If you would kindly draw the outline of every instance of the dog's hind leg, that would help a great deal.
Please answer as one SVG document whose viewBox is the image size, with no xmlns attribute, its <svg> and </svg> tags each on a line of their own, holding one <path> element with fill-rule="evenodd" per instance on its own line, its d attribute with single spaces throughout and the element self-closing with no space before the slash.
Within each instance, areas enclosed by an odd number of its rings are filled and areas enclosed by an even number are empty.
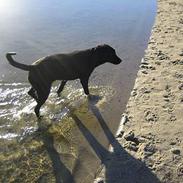
<svg viewBox="0 0 183 183">
<path fill-rule="evenodd" d="M 63 80 L 60 85 L 58 90 L 57 91 L 58 96 L 60 96 L 61 91 L 63 90 L 65 85 L 67 81 Z"/>
<path fill-rule="evenodd" d="M 37 104 L 34 110 L 37 117 L 40 118 L 41 117 L 40 114 L 40 109 L 43 104 L 44 104 L 47 99 L 49 95 L 51 86 L 48 87 L 40 89 L 42 90 L 37 90 L 38 98 L 37 100 Z"/>
<path fill-rule="evenodd" d="M 37 101 L 38 97 L 37 96 L 35 89 L 32 87 L 28 92 L 29 95 Z"/>
<path fill-rule="evenodd" d="M 86 77 L 88 78 L 81 78 L 80 81 L 83 87 L 84 91 L 86 95 L 89 95 L 88 83 L 88 79 L 90 78 Z"/>
</svg>

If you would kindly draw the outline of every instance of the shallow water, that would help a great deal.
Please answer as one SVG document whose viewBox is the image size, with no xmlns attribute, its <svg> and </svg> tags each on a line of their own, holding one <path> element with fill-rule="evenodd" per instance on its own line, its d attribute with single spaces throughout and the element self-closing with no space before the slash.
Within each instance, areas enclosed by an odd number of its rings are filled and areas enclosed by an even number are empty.
<svg viewBox="0 0 183 183">
<path fill-rule="evenodd" d="M 58 178 L 65 180 L 72 174 L 76 182 L 88 182 L 92 181 L 96 174 L 96 169 L 100 163 L 100 159 L 83 134 L 88 129 L 103 147 L 107 150 L 109 143 L 102 129 L 98 122 L 98 115 L 102 115 L 103 119 L 113 133 L 115 133 L 119 123 L 121 115 L 124 109 L 134 82 L 139 63 L 144 53 L 149 37 L 155 14 L 156 6 L 155 0 L 141 0 L 137 1 L 131 0 L 114 1 L 110 0 L 100 1 L 94 0 L 64 1 L 55 0 L 51 1 L 45 0 L 44 4 L 35 0 L 28 1 L 18 0 L 7 0 L 0 3 L 0 56 L 1 60 L 0 65 L 0 142 L 1 146 L 0 167 L 1 181 L 8 182 L 15 181 L 22 182 L 22 180 L 29 182 L 41 181 L 45 182 L 54 182 Z M 27 95 L 30 86 L 27 82 L 27 72 L 22 71 L 12 67 L 7 62 L 4 56 L 7 51 L 17 51 L 16 59 L 21 62 L 29 64 L 35 60 L 46 55 L 57 53 L 89 48 L 102 43 L 107 43 L 114 47 L 123 61 L 120 65 L 105 64 L 96 69 L 92 74 L 90 81 L 90 89 L 92 94 L 99 97 L 94 97 L 92 102 L 96 103 L 95 110 L 91 110 L 91 103 L 84 95 L 79 81 L 69 81 L 60 98 L 58 98 L 55 92 L 58 82 L 55 83 L 49 98 L 46 103 L 42 108 L 41 113 L 45 116 L 42 120 L 38 122 L 33 111 L 36 102 Z M 64 173 L 59 173 L 59 168 L 63 169 Z M 58 165 L 56 160 L 61 160 Z M 20 179 L 15 178 L 21 175 Z"/>
<path fill-rule="evenodd" d="M 111 98 L 114 96 L 115 92 L 111 88 L 103 87 L 94 87 L 90 88 L 91 92 L 96 95 L 90 100 L 84 95 L 82 89 L 75 89 L 67 87 L 62 94 L 60 98 L 56 95 L 56 87 L 53 88 L 49 98 L 41 111 L 44 116 L 41 120 L 37 120 L 33 111 L 33 109 L 36 103 L 26 95 L 28 88 L 26 84 L 1 84 L 1 92 L 4 96 L 1 100 L 1 104 L 6 107 L 0 109 L 0 115 L 1 119 L 0 124 L 0 142 L 2 155 L 0 157 L 1 163 L 0 171 L 2 176 L 0 181 L 8 182 L 11 180 L 21 182 L 25 180 L 28 182 L 34 182 L 43 176 L 46 181 L 50 182 L 55 181 L 53 170 L 59 175 L 61 171 L 50 168 L 48 175 L 44 175 L 48 165 L 51 166 L 58 163 L 53 159 L 59 155 L 59 161 L 63 163 L 72 174 L 76 182 L 89 182 L 94 179 L 97 168 L 101 161 L 95 154 L 85 138 L 83 138 L 83 131 L 80 131 L 79 126 L 84 124 L 85 131 L 89 130 L 96 139 L 107 149 L 108 142 L 104 138 L 105 136 L 98 122 L 96 114 L 92 112 L 91 107 L 94 106 L 102 111 L 105 105 L 109 104 Z M 41 165 L 34 155 L 29 155 L 32 153 L 32 149 L 34 149 L 34 153 L 39 154 L 40 159 L 46 159 L 47 163 Z M 25 171 L 24 162 L 24 158 L 28 160 L 26 162 L 29 166 Z M 9 178 L 8 174 L 9 169 L 11 169 L 13 173 Z M 61 174 L 60 176 L 64 179 L 65 174 Z M 34 173 L 34 179 L 29 175 Z M 36 167 L 40 166 L 38 173 Z M 50 145 L 52 149 L 49 153 Z M 54 158 L 49 159 L 52 155 Z M 21 177 L 17 178 L 20 173 Z M 12 88 L 16 86 L 16 90 Z M 29 172 L 29 168 L 33 171 Z M 52 151 L 55 151 L 55 155 Z M 14 162 L 18 162 L 15 165 Z"/>
</svg>

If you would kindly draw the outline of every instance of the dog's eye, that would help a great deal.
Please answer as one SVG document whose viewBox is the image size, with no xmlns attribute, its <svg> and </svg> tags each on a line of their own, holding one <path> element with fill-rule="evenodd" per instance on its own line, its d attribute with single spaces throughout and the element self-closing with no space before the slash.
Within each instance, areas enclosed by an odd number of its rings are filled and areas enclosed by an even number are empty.
<svg viewBox="0 0 183 183">
<path fill-rule="evenodd" d="M 116 53 L 114 49 L 111 53 L 113 55 L 117 54 Z"/>
</svg>

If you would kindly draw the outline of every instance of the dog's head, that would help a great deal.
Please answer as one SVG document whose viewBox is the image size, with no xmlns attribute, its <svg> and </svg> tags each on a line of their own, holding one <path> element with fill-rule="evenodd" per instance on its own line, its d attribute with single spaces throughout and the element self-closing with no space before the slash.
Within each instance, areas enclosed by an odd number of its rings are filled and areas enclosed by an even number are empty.
<svg viewBox="0 0 183 183">
<path fill-rule="evenodd" d="M 104 44 L 105 45 L 100 45 L 94 48 L 97 55 L 101 62 L 102 61 L 103 63 L 108 62 L 109 62 L 113 64 L 120 64 L 122 60 L 118 57 L 115 51 L 116 50 L 111 47 L 111 46 Z"/>
</svg>

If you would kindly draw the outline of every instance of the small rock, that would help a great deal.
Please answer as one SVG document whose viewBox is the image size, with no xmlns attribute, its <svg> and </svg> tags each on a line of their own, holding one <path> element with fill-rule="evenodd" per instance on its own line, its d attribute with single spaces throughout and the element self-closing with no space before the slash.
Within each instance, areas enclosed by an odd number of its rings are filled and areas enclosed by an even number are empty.
<svg viewBox="0 0 183 183">
<path fill-rule="evenodd" d="M 177 60 L 171 62 L 175 65 L 183 65 L 183 60 L 181 60 L 177 59 Z"/>
<path fill-rule="evenodd" d="M 155 113 L 150 111 L 146 111 L 145 114 L 145 120 L 149 122 L 156 122 L 158 119 L 157 113 L 156 115 Z"/>
<path fill-rule="evenodd" d="M 176 145 L 176 142 L 172 141 L 171 143 L 170 141 L 170 145 Z"/>
<path fill-rule="evenodd" d="M 176 121 L 176 117 L 172 115 L 170 118 L 171 121 Z"/>
<path fill-rule="evenodd" d="M 157 65 L 161 65 L 161 62 L 157 61 L 154 63 Z"/>
<path fill-rule="evenodd" d="M 140 143 L 145 143 L 146 141 L 147 140 L 143 137 L 138 137 L 139 144 Z"/>
<path fill-rule="evenodd" d="M 183 79 L 183 74 L 176 72 L 174 76 L 175 77 L 179 79 Z"/>
<path fill-rule="evenodd" d="M 145 70 L 143 70 L 142 72 L 143 74 L 147 74 L 149 73 Z"/>
<path fill-rule="evenodd" d="M 139 146 L 139 150 L 144 156 L 144 158 L 146 158 L 154 154 L 157 150 L 155 146 L 156 145 L 154 145 L 150 143 L 144 143 Z"/>
<path fill-rule="evenodd" d="M 131 131 L 127 134 L 125 134 L 124 139 L 125 137 L 126 141 L 133 141 L 135 137 L 135 135 L 133 131 Z"/>
<path fill-rule="evenodd" d="M 151 90 L 146 89 L 146 90 L 142 93 L 147 94 L 151 93 Z"/>
<path fill-rule="evenodd" d="M 128 120 L 128 116 L 125 114 L 124 113 L 121 119 L 120 123 L 124 125 L 124 123 L 125 125 Z"/>
<path fill-rule="evenodd" d="M 179 164 L 177 168 L 177 172 L 178 176 L 183 176 L 183 163 L 182 163 L 180 164 Z"/>
<path fill-rule="evenodd" d="M 171 91 L 170 87 L 171 86 L 167 85 L 166 84 L 165 89 L 168 93 L 169 92 Z"/>
<path fill-rule="evenodd" d="M 174 110 L 170 108 L 167 109 L 168 114 L 172 114 L 172 113 Z"/>
<path fill-rule="evenodd" d="M 135 146 L 130 144 L 128 147 L 129 150 L 137 152 L 138 151 L 138 147 Z"/>
<path fill-rule="evenodd" d="M 172 148 L 171 151 L 173 154 L 180 155 L 180 149 L 176 148 Z"/>
<path fill-rule="evenodd" d="M 164 101 L 168 102 L 171 101 L 167 98 L 165 98 Z"/>
<path fill-rule="evenodd" d="M 154 145 L 148 144 L 147 144 L 144 149 L 144 150 L 147 154 L 147 152 L 150 154 L 154 154 L 156 151 L 156 149 Z"/>
<path fill-rule="evenodd" d="M 183 103 L 183 98 L 180 98 L 180 102 Z"/>
<path fill-rule="evenodd" d="M 157 55 L 159 60 L 165 60 L 169 59 L 169 57 L 163 53 L 162 53 L 161 49 L 160 51 L 158 51 Z"/>
<path fill-rule="evenodd" d="M 99 177 L 100 178 L 96 178 L 94 181 L 94 183 L 105 183 L 103 179 Z"/>
<path fill-rule="evenodd" d="M 178 63 L 181 65 L 183 65 L 183 60 L 182 60 Z"/>
<path fill-rule="evenodd" d="M 141 64 L 148 65 L 148 64 L 143 57 L 141 60 Z M 146 60 L 147 60 L 147 59 L 146 58 Z"/>
<path fill-rule="evenodd" d="M 140 68 L 143 69 L 148 69 L 149 67 L 145 65 L 141 65 Z"/>
<path fill-rule="evenodd" d="M 149 69 L 153 70 L 157 70 L 156 69 L 154 66 L 150 66 Z"/>
<path fill-rule="evenodd" d="M 105 181 L 102 180 L 98 181 L 98 183 L 105 183 L 103 182 Z"/>
<path fill-rule="evenodd" d="M 116 138 L 121 138 L 123 136 L 124 132 L 125 131 L 120 131 L 120 133 L 116 135 Z"/>
<path fill-rule="evenodd" d="M 179 54 L 179 56 L 183 56 L 183 52 Z"/>
<path fill-rule="evenodd" d="M 144 61 L 145 62 L 141 62 L 141 65 L 149 65 L 149 63 L 148 63 Z"/>
<path fill-rule="evenodd" d="M 130 131 L 129 133 L 124 136 L 124 137 L 126 141 L 131 141 L 132 145 L 138 145 L 139 144 L 139 140 L 136 136 L 135 138 L 135 135 L 133 131 Z"/>
<path fill-rule="evenodd" d="M 164 98 L 168 98 L 170 96 L 166 94 L 163 95 Z"/>
<path fill-rule="evenodd" d="M 183 24 L 183 20 L 182 17 L 179 21 L 180 24 Z"/>
<path fill-rule="evenodd" d="M 133 151 L 137 152 L 138 150 L 137 144 L 136 144 L 133 142 L 128 142 L 124 144 L 124 147 L 132 151 Z"/>
<path fill-rule="evenodd" d="M 133 90 L 131 93 L 131 96 L 136 96 L 137 94 L 137 92 Z"/>
<path fill-rule="evenodd" d="M 178 86 L 179 90 L 183 90 L 183 83 Z"/>
</svg>

